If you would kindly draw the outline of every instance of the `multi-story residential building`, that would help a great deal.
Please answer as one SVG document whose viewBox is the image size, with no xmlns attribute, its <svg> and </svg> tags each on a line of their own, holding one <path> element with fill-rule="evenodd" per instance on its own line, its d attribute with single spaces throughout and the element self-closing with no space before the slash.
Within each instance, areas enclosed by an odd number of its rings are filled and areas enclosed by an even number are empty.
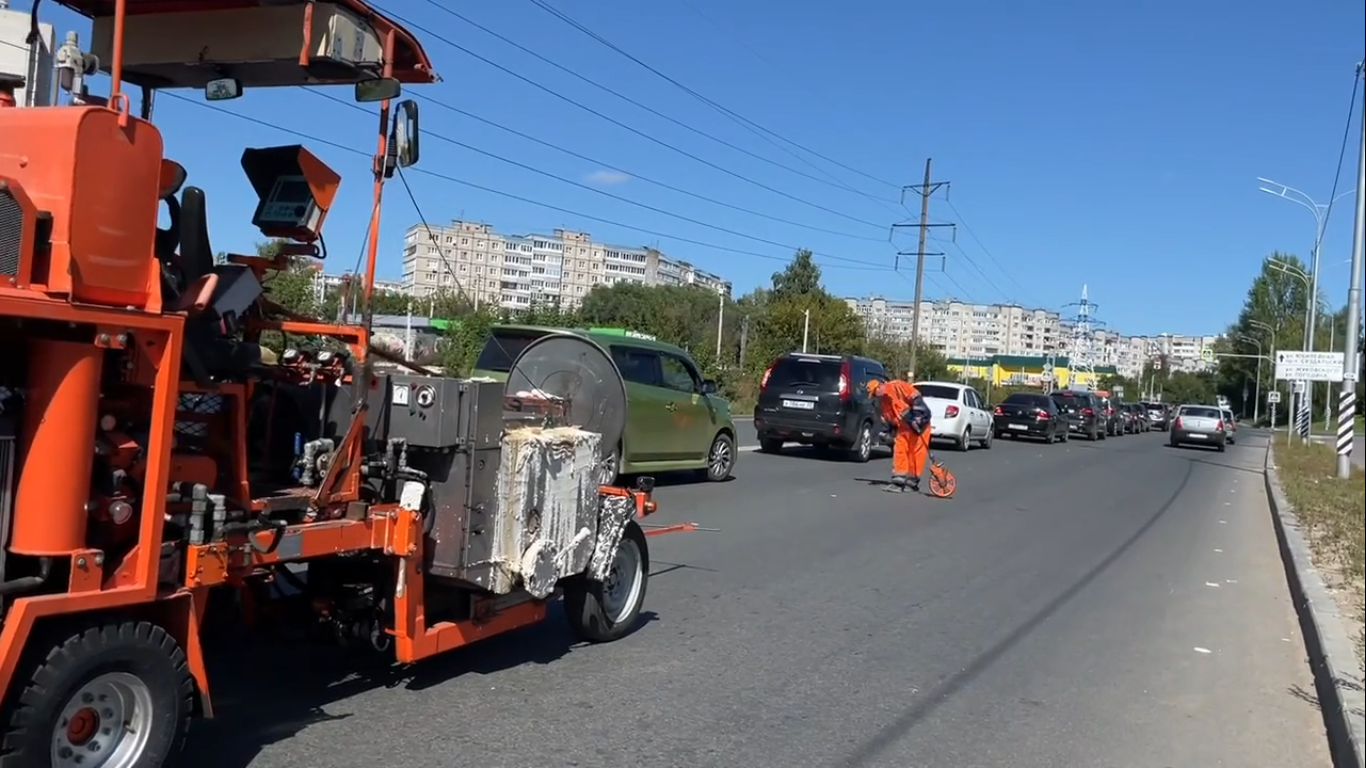
<svg viewBox="0 0 1366 768">
<path fill-rule="evenodd" d="M 1056 312 L 1007 304 L 977 304 L 955 300 L 921 301 L 919 309 L 920 338 L 950 357 L 976 358 L 1003 355 L 1041 356 L 1051 351 L 1058 351 L 1063 341 L 1060 315 Z M 871 331 L 899 340 L 910 340 L 916 311 L 914 302 L 890 300 L 877 296 L 866 298 L 846 298 L 846 302 L 864 321 Z"/>
<path fill-rule="evenodd" d="M 1165 359 L 1170 371 L 1201 372 L 1211 370 L 1218 366 L 1212 355 L 1213 346 L 1224 336 L 1218 335 L 1200 335 L 1160 334 L 1155 336 L 1143 337 L 1135 337 L 1134 344 L 1142 349 L 1143 365 L 1153 360 Z"/>
<path fill-rule="evenodd" d="M 1041 357 L 1051 352 L 1066 355 L 1076 354 L 1078 342 L 1089 347 L 1093 366 L 1114 368 L 1121 376 L 1137 377 L 1150 361 L 1165 357 L 1171 370 L 1196 372 L 1213 368 L 1214 363 L 1207 353 L 1219 336 L 1166 334 L 1150 337 L 1130 336 L 1111 330 L 1095 327 L 1080 341 L 1073 323 L 1062 319 L 1058 312 L 1006 304 L 978 304 L 949 299 L 920 302 L 920 337 L 950 358 L 980 359 L 998 355 Z M 873 332 L 898 340 L 910 340 L 915 311 L 913 301 L 898 301 L 876 297 L 846 298 L 846 302 Z"/>
<path fill-rule="evenodd" d="M 729 296 L 732 285 L 723 278 L 667 256 L 653 248 L 618 246 L 594 241 L 588 233 L 556 228 L 551 234 L 506 235 L 495 232 L 490 224 L 456 220 L 447 227 L 412 226 L 405 232 L 402 286 L 416 296 L 462 291 L 475 303 L 514 309 L 554 300 L 569 308 L 578 304 L 595 286 L 629 282 L 651 285 L 699 285 Z"/>
<path fill-rule="evenodd" d="M 8 0 L 0 0 L 0 72 L 23 76 L 26 85 L 15 93 L 18 106 L 47 106 L 52 104 L 55 97 L 54 62 L 55 38 L 53 25 L 39 22 L 35 28 L 29 11 L 10 10 Z M 36 42 L 31 46 L 27 42 L 31 32 L 37 32 Z"/>
</svg>

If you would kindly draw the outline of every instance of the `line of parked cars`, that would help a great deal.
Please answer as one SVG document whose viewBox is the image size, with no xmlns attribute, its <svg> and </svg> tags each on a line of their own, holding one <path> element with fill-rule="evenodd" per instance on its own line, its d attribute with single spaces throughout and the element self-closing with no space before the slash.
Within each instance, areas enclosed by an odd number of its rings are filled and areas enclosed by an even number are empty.
<svg viewBox="0 0 1366 768">
<path fill-rule="evenodd" d="M 868 381 L 890 378 L 884 364 L 868 357 L 791 353 L 780 356 L 763 374 L 754 422 L 762 452 L 777 453 L 788 443 L 813 446 L 822 451 L 838 453 L 860 463 L 868 460 L 883 428 L 876 404 L 865 394 Z M 1014 392 L 993 407 L 974 387 L 962 382 L 927 381 L 914 383 L 932 411 L 935 442 L 948 443 L 958 450 L 989 449 L 996 438 L 1032 438 L 1051 443 L 1064 442 L 1073 437 L 1096 440 L 1169 428 L 1170 407 L 1160 403 L 1129 403 L 1092 391 L 1061 390 L 1050 393 Z"/>
</svg>

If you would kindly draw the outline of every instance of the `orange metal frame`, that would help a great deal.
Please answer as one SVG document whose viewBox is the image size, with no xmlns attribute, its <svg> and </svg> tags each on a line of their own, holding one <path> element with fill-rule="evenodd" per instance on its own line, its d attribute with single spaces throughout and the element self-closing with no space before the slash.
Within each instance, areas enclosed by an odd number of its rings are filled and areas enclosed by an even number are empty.
<svg viewBox="0 0 1366 768">
<path fill-rule="evenodd" d="M 71 561 L 67 592 L 13 599 L 0 630 L 0 691 L 8 691 L 27 641 L 41 620 L 67 615 L 114 611 L 153 616 L 183 647 L 206 714 L 213 714 L 199 632 L 210 588 L 240 585 L 269 566 L 367 550 L 393 557 L 395 572 L 395 646 L 399 662 L 411 662 L 544 619 L 547 602 L 534 601 L 499 609 L 491 599 L 476 604 L 471 620 L 429 623 L 424 610 L 423 531 L 419 513 L 394 504 L 370 505 L 362 519 L 349 519 L 344 512 L 359 498 L 362 414 L 357 414 L 323 482 L 311 501 L 316 514 L 309 521 L 279 530 L 237 535 L 227 541 L 186 547 L 184 583 L 169 592 L 158 588 L 167 496 L 153 491 L 140 495 L 136 544 L 114 563 L 101 550 L 85 549 L 59 555 Z M 180 377 L 186 315 L 160 312 L 159 302 L 143 311 L 79 304 L 46 296 L 25 269 L 0 288 L 0 314 L 96 327 L 96 345 L 120 350 L 132 343 L 135 360 L 124 379 L 150 389 L 151 414 L 142 482 L 147 489 L 166 489 L 194 468 L 177 465 L 172 452 L 179 394 L 205 391 Z M 384 36 L 385 75 L 406 82 L 432 82 L 436 77 L 416 40 L 358 0 L 337 1 L 377 23 Z M 262 503 L 252 498 L 247 469 L 246 411 L 255 383 L 217 385 L 212 393 L 224 396 L 228 432 L 237 449 L 227 470 L 233 487 L 220 489 L 236 500 L 260 509 Z M 124 20 L 129 13 L 177 11 L 224 5 L 203 0 L 115 0 L 110 103 L 127 122 L 127 97 L 122 92 Z M 367 304 L 373 293 L 391 106 L 386 100 L 380 104 L 364 288 Z M 254 324 L 249 333 L 271 330 L 336 338 L 347 344 L 359 362 L 371 354 L 366 328 L 324 324 L 284 314 L 286 319 Z M 603 486 L 601 493 L 631 497 L 640 519 L 656 511 L 648 492 Z M 255 257 L 232 257 L 261 274 L 279 264 Z M 9 190 L 32 220 L 37 208 L 16 184 Z M 91 0 L 58 0 L 88 16 L 97 5 Z M 59 483 L 60 463 L 50 467 L 26 466 L 24 472 L 48 472 Z M 31 227 L 26 227 L 21 253 L 33 254 Z M 395 72 L 395 50 L 401 34 L 403 71 Z M 276 536 L 290 538 L 288 557 L 280 556 Z M 692 528 L 687 524 L 650 530 L 650 535 Z M 305 39 L 300 63 L 305 65 L 309 43 Z"/>
</svg>

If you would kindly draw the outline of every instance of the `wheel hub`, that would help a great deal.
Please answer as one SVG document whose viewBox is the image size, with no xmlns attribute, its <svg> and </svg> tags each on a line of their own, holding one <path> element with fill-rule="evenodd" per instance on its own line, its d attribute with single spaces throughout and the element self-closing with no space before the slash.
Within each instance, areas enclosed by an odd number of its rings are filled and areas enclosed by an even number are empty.
<svg viewBox="0 0 1366 768">
<path fill-rule="evenodd" d="M 152 693 L 141 679 L 126 673 L 108 673 L 88 682 L 78 689 L 61 711 L 54 729 L 51 750 L 51 765 L 55 768 L 132 768 L 144 754 L 151 733 L 152 717 Z"/>
<path fill-rule="evenodd" d="M 714 474 L 719 476 L 729 469 L 730 457 L 729 447 L 726 442 L 722 440 L 718 440 L 713 447 L 711 457 L 711 466 Z"/>
<path fill-rule="evenodd" d="M 641 561 L 639 551 L 633 542 L 625 538 L 621 543 L 616 556 L 603 583 L 602 604 L 608 619 L 614 622 L 621 621 L 630 610 L 633 602 L 637 599 L 641 577 Z"/>
</svg>

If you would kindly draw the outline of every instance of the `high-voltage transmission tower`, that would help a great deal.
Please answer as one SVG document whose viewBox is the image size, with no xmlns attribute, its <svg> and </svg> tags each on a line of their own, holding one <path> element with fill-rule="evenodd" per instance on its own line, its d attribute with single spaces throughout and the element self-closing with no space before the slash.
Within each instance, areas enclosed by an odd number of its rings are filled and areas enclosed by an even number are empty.
<svg viewBox="0 0 1366 768">
<path fill-rule="evenodd" d="M 1095 331 L 1105 324 L 1094 316 L 1099 306 L 1088 299 L 1088 285 L 1083 285 L 1080 301 L 1065 305 L 1070 308 L 1075 308 L 1075 315 L 1065 320 L 1073 326 L 1071 336 L 1067 343 L 1069 363 L 1069 387 L 1075 388 L 1078 381 L 1089 381 L 1088 387 L 1093 389 L 1097 387 L 1098 381 L 1095 374 L 1096 359 L 1095 340 Z"/>
</svg>

